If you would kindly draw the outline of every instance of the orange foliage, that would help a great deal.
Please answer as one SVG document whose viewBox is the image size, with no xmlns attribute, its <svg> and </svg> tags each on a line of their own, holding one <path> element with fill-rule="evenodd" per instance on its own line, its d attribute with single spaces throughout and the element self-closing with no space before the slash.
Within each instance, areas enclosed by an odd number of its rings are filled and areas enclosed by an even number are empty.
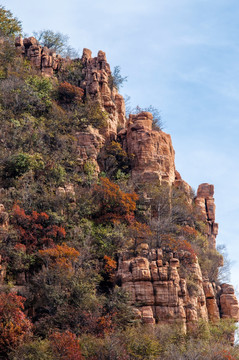
<svg viewBox="0 0 239 360">
<path fill-rule="evenodd" d="M 115 275 L 115 271 L 117 267 L 117 264 L 115 260 L 114 260 L 110 257 L 106 255 L 104 257 L 104 270 L 106 274 L 110 280 L 113 280 Z"/>
<path fill-rule="evenodd" d="M 50 342 L 53 353 L 57 355 L 57 359 L 58 358 L 62 360 L 79 360 L 83 359 L 79 342 L 75 334 L 74 334 L 67 330 L 63 333 L 57 332 L 52 333 L 50 337 Z"/>
<path fill-rule="evenodd" d="M 100 212 L 99 216 L 111 221 L 115 221 L 123 219 L 127 221 L 132 221 L 134 217 L 134 212 L 136 209 L 136 202 L 138 199 L 138 195 L 135 193 L 126 193 L 120 190 L 120 187 L 112 182 L 107 178 L 100 178 L 100 184 L 95 186 L 95 193 L 99 200 L 100 204 Z"/>
<path fill-rule="evenodd" d="M 65 237 L 66 233 L 64 228 L 60 226 L 53 225 L 49 225 L 49 217 L 45 212 L 40 213 L 32 211 L 31 215 L 27 215 L 24 210 L 17 205 L 13 206 L 12 218 L 12 222 L 18 232 L 19 236 L 19 240 L 21 244 L 26 246 L 27 253 L 33 252 L 37 248 L 42 248 L 54 245 L 54 241 L 57 241 Z"/>
<path fill-rule="evenodd" d="M 26 246 L 24 244 L 18 243 L 14 246 L 14 249 L 20 252 L 21 252 L 25 253 L 26 251 Z"/>
<path fill-rule="evenodd" d="M 64 82 L 59 85 L 58 92 L 60 101 L 64 103 L 79 102 L 81 102 L 84 92 L 82 88 L 73 85 L 67 82 Z"/>
<path fill-rule="evenodd" d="M 194 237 L 198 236 L 198 231 L 195 229 L 187 225 L 180 228 L 180 230 L 181 234 L 187 237 Z"/>
<path fill-rule="evenodd" d="M 101 337 L 113 331 L 114 327 L 112 321 L 112 316 L 109 314 L 105 314 L 107 315 L 102 316 L 97 319 L 97 323 L 96 330 L 99 337 Z"/>
<path fill-rule="evenodd" d="M 223 360 L 236 360 L 236 358 L 230 354 L 230 352 L 226 350 L 222 350 L 216 354 L 216 358 L 214 359 Z"/>
<path fill-rule="evenodd" d="M 77 250 L 71 247 L 69 247 L 64 243 L 61 245 L 57 245 L 54 247 L 43 250 L 39 250 L 39 253 L 43 259 L 47 262 L 50 267 L 59 267 L 60 269 L 71 270 L 73 269 L 73 263 L 76 261 L 80 254 Z"/>
<path fill-rule="evenodd" d="M 134 221 L 129 228 L 130 234 L 134 239 L 140 243 L 140 239 L 148 239 L 153 236 L 153 233 L 150 228 L 147 224 L 140 223 L 136 221 Z"/>
<path fill-rule="evenodd" d="M 98 304 L 97 310 L 93 312 L 88 312 L 83 310 L 81 313 L 81 319 L 83 326 L 81 326 L 81 329 L 83 333 L 89 333 L 93 334 L 98 337 L 103 337 L 108 333 L 112 332 L 114 330 L 115 326 L 113 322 L 114 313 L 109 313 L 104 310 L 107 310 L 103 308 L 101 304 Z"/>
<path fill-rule="evenodd" d="M 4 353 L 8 350 L 14 348 L 23 342 L 25 337 L 30 334 L 32 326 L 31 322 L 27 319 L 23 311 L 24 307 L 23 303 L 26 299 L 13 293 L 5 294 L 7 293 L 1 293 L 0 296 L 0 353 Z"/>
<path fill-rule="evenodd" d="M 167 248 L 171 251 L 175 252 L 180 251 L 184 251 L 183 259 L 182 260 L 189 262 L 194 262 L 196 259 L 196 254 L 191 245 L 189 242 L 182 238 L 176 238 L 171 234 L 164 234 L 162 235 L 161 236 L 161 246 Z"/>
</svg>

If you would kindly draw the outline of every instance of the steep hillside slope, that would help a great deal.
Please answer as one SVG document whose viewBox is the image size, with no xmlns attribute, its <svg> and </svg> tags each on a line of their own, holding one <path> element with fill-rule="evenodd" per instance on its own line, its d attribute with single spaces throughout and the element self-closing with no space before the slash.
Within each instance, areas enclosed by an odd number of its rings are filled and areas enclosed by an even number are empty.
<svg viewBox="0 0 239 360">
<path fill-rule="evenodd" d="M 81 340 L 83 355 L 88 359 L 159 359 L 170 359 L 166 349 L 158 346 L 154 357 L 139 357 L 131 348 L 136 335 L 127 344 L 127 333 L 141 324 L 150 324 L 149 332 L 157 337 L 157 326 L 178 326 L 179 337 L 201 330 L 202 323 L 208 328 L 219 329 L 225 319 L 229 325 L 222 332 L 226 342 L 233 343 L 234 323 L 239 320 L 239 305 L 232 286 L 223 281 L 223 258 L 216 248 L 218 225 L 215 220 L 214 186 L 206 183 L 199 185 L 196 195 L 182 178 L 175 167 L 175 153 L 170 136 L 154 126 L 153 115 L 145 111 L 126 117 L 124 99 L 118 92 L 104 51 L 99 51 L 97 57 L 93 57 L 90 50 L 84 49 L 81 59 L 63 59 L 51 50 L 40 45 L 35 38 L 16 37 L 14 46 L 3 37 L 1 45 L 0 116 L 2 127 L 0 138 L 0 192 L 1 196 L 0 215 L 0 283 L 2 296 L 24 296 L 26 300 L 25 311 L 34 327 L 29 326 L 24 335 L 32 340 L 32 333 L 38 340 L 43 338 L 52 360 L 53 344 L 60 332 L 74 343 L 77 335 Z M 122 356 L 97 357 L 93 342 L 97 343 L 103 354 L 110 335 L 117 337 Z M 13 349 L 20 353 L 29 346 L 29 340 L 20 339 L 4 347 L 0 344 L 0 353 L 7 357 Z M 163 338 L 162 333 L 157 339 L 158 345 Z M 215 339 L 207 335 L 208 344 Z"/>
</svg>

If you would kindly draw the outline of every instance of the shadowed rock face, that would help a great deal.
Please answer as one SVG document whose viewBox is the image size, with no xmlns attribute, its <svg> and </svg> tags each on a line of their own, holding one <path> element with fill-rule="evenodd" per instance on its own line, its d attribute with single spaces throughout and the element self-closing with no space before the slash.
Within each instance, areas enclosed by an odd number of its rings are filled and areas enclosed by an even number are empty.
<svg viewBox="0 0 239 360">
<path fill-rule="evenodd" d="M 190 277 L 194 279 L 194 288 L 180 272 L 181 261 L 184 257 L 182 251 L 179 256 L 175 253 L 167 253 L 160 248 L 149 250 L 147 245 L 143 243 L 143 249 L 139 252 L 138 256 L 133 256 L 128 252 L 123 253 L 119 258 L 118 267 L 118 280 L 123 288 L 130 294 L 130 301 L 133 306 L 137 306 L 137 312 L 144 322 L 149 324 L 162 323 L 171 323 L 178 322 L 182 324 L 185 331 L 196 322 L 200 319 L 215 321 L 221 318 L 229 318 L 239 321 L 239 308 L 237 300 L 234 294 L 234 288 L 230 285 L 224 284 L 220 287 L 214 283 L 210 283 L 207 279 L 203 279 L 200 267 L 196 258 L 187 265 L 187 269 L 190 273 Z"/>
<path fill-rule="evenodd" d="M 78 161 L 79 165 L 83 167 L 87 162 L 88 161 L 90 161 L 93 165 L 95 169 L 96 174 L 99 173 L 100 169 L 97 160 L 98 155 L 105 142 L 105 138 L 101 135 L 99 133 L 98 129 L 95 129 L 91 127 L 88 127 L 87 131 L 77 133 L 76 135 L 77 141 L 78 157 Z"/>
</svg>

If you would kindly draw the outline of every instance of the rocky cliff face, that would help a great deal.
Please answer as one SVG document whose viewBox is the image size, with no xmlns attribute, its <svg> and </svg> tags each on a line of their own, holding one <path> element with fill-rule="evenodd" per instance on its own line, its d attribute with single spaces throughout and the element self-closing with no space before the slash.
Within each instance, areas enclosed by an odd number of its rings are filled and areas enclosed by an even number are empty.
<svg viewBox="0 0 239 360">
<path fill-rule="evenodd" d="M 193 279 L 193 285 L 181 271 L 181 266 L 185 260 L 185 254 L 182 252 L 177 254 L 170 252 L 169 253 L 160 248 L 149 250 L 147 243 L 141 245 L 137 256 L 133 256 L 128 252 L 123 253 L 119 258 L 118 271 L 118 280 L 121 285 L 130 295 L 131 304 L 135 306 L 135 310 L 145 323 L 152 324 L 159 323 L 171 323 L 178 322 L 183 325 L 185 331 L 196 322 L 200 319 L 215 321 L 221 318 L 229 318 L 239 321 L 239 309 L 237 300 L 232 285 L 224 284 L 218 286 L 214 283 L 210 283 L 207 279 L 203 279 L 200 267 L 196 258 L 189 261 L 186 266 L 190 279 Z"/>
<path fill-rule="evenodd" d="M 145 323 L 153 324 L 158 322 L 167 323 L 178 322 L 182 323 L 185 330 L 191 326 L 200 319 L 215 321 L 220 318 L 230 318 L 239 321 L 239 307 L 232 285 L 224 284 L 219 286 L 203 277 L 197 258 L 190 259 L 185 266 L 185 259 L 189 256 L 184 252 L 178 253 L 169 252 L 164 248 L 149 249 L 148 244 L 141 244 L 136 253 L 126 252 L 119 255 L 117 278 L 122 287 L 129 292 L 132 306 Z M 133 184 L 165 182 L 171 186 L 179 187 L 187 194 L 189 203 L 193 206 L 192 201 L 189 196 L 191 189 L 176 170 L 174 160 L 174 151 L 170 135 L 152 128 L 153 119 L 152 114 L 145 112 L 135 115 L 131 115 L 126 120 L 124 99 L 111 84 L 111 71 L 104 52 L 99 50 L 97 57 L 93 57 L 90 50 L 84 49 L 81 60 L 83 67 L 84 78 L 80 85 L 85 92 L 85 96 L 99 103 L 101 107 L 108 115 L 107 126 L 100 130 L 89 127 L 83 132 L 77 133 L 78 159 L 82 166 L 89 160 L 95 165 L 96 173 L 101 171 L 98 159 L 100 153 L 111 140 L 118 140 L 127 154 L 133 159 L 131 163 L 131 179 Z M 16 45 L 22 55 L 27 57 L 33 66 L 40 70 L 44 76 L 53 76 L 54 72 L 60 71 L 70 60 L 63 59 L 48 49 L 40 46 L 34 37 L 24 39 L 16 38 Z M 206 225 L 205 233 L 211 248 L 215 248 L 218 225 L 215 221 L 214 186 L 209 184 L 205 183 L 199 186 L 194 203 L 198 219 Z M 7 228 L 8 224 L 4 208 L 0 208 L 1 223 L 0 227 L 4 232 Z M 181 270 L 186 268 L 187 275 Z M 0 276 L 4 277 L 4 270 Z"/>
<path fill-rule="evenodd" d="M 77 134 L 77 144 L 80 162 L 82 166 L 88 161 L 91 161 L 95 166 L 96 173 L 100 173 L 100 168 L 97 162 L 97 158 L 104 143 L 106 143 L 111 140 L 116 139 L 118 130 L 125 127 L 126 121 L 124 100 L 117 90 L 112 84 L 112 76 L 110 66 L 107 61 L 104 51 L 99 51 L 97 57 L 92 57 L 92 52 L 88 49 L 84 49 L 81 59 L 82 67 L 83 79 L 80 84 L 85 93 L 86 97 L 100 104 L 102 110 L 107 113 L 107 125 L 99 131 L 90 127 Z M 71 64 L 72 60 L 63 58 L 51 50 L 46 47 L 42 47 L 34 37 L 24 38 L 18 37 L 15 41 L 15 45 L 21 56 L 26 57 L 34 67 L 40 71 L 42 75 L 51 77 L 56 73 L 64 70 L 66 66 Z"/>
<path fill-rule="evenodd" d="M 54 71 L 57 71 L 69 61 L 62 58 L 53 51 L 46 47 L 42 47 L 34 37 L 25 38 L 17 37 L 15 41 L 15 45 L 21 55 L 28 58 L 30 61 L 31 65 L 40 70 L 43 75 L 51 77 L 54 73 Z"/>
<path fill-rule="evenodd" d="M 195 204 L 198 215 L 201 220 L 207 223 L 207 234 L 209 243 L 212 248 L 216 248 L 216 237 L 218 233 L 218 225 L 215 221 L 215 205 L 213 196 L 214 194 L 214 186 L 206 183 L 199 185 L 197 192 L 197 195 L 195 200 Z"/>
<path fill-rule="evenodd" d="M 88 49 L 84 49 L 83 54 L 81 60 L 83 65 L 83 69 L 84 79 L 81 83 L 81 87 L 85 90 L 86 96 L 89 96 L 91 99 L 99 101 L 105 111 L 107 111 L 108 115 L 107 127 L 103 131 L 103 133 L 106 137 L 115 138 L 117 133 L 118 128 L 124 127 L 126 122 L 125 111 L 125 106 L 123 97 L 119 94 L 115 87 L 113 87 L 110 80 L 112 75 L 111 74 L 110 66 L 107 61 L 105 53 L 103 51 L 99 51 L 97 57 L 92 58 L 92 52 Z"/>
<path fill-rule="evenodd" d="M 103 51 L 99 51 L 97 57 L 92 57 L 92 52 L 88 49 L 84 49 L 81 59 L 81 62 L 83 66 L 83 79 L 80 85 L 85 92 L 86 97 L 90 97 L 91 99 L 100 103 L 102 107 L 108 114 L 107 126 L 102 131 L 105 137 L 115 138 L 117 133 L 117 129 L 125 126 L 126 120 L 124 99 L 113 85 L 112 81 L 110 66 L 107 61 L 105 53 Z M 69 59 L 65 59 L 58 55 L 52 50 L 46 47 L 42 47 L 34 37 L 25 38 L 17 37 L 15 41 L 15 45 L 21 55 L 29 59 L 32 66 L 40 70 L 43 75 L 51 77 L 56 73 L 63 69 L 73 61 Z"/>
<path fill-rule="evenodd" d="M 142 112 L 137 115 L 130 115 L 127 127 L 119 132 L 118 136 L 122 144 L 125 151 L 129 154 L 134 154 L 134 159 L 132 165 L 132 180 L 137 182 L 158 181 L 166 181 L 171 184 L 175 181 L 174 149 L 173 149 L 170 135 L 167 134 L 161 131 L 156 131 L 152 129 L 153 117 L 151 113 L 146 112 Z"/>
</svg>

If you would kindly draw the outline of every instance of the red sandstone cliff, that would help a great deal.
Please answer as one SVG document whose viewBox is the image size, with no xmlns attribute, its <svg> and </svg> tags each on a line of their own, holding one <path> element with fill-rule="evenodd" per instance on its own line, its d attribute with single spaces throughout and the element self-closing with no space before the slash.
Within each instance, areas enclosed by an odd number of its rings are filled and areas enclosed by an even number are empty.
<svg viewBox="0 0 239 360">
<path fill-rule="evenodd" d="M 128 252 L 124 253 L 119 257 L 118 274 L 118 279 L 123 287 L 130 295 L 130 300 L 136 311 L 145 323 L 153 324 L 157 322 L 164 323 L 172 323 L 177 322 L 182 323 L 185 330 L 191 326 L 200 319 L 215 321 L 220 318 L 229 318 L 239 321 L 239 306 L 232 286 L 225 284 L 218 286 L 214 283 L 210 283 L 207 279 L 203 278 L 200 267 L 197 260 L 187 265 L 187 269 L 195 284 L 193 288 L 186 278 L 180 272 L 180 267 L 183 260 L 183 254 L 180 254 L 181 261 L 178 254 L 168 253 L 160 248 L 149 250 L 147 244 L 141 244 L 141 248 L 137 256 L 133 256 Z"/>
</svg>

